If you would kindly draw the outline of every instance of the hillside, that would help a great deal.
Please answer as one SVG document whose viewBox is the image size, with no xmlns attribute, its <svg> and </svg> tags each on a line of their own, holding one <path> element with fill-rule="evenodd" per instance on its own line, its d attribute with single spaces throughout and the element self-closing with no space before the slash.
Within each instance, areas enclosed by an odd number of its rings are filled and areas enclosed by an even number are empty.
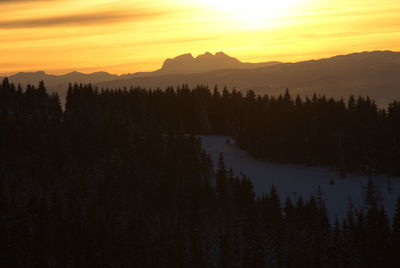
<svg viewBox="0 0 400 268">
<path fill-rule="evenodd" d="M 246 174 L 251 180 L 253 184 L 255 193 L 259 197 L 270 192 L 272 185 L 276 187 L 281 196 L 282 201 L 289 197 L 295 200 L 300 196 L 307 197 L 311 195 L 316 195 L 319 186 L 320 187 L 330 213 L 330 218 L 332 221 L 337 217 L 345 217 L 347 212 L 350 198 L 355 208 L 361 209 L 365 207 L 365 189 L 369 179 L 373 181 L 378 189 L 382 198 L 381 202 L 390 216 L 394 216 L 395 210 L 394 205 L 398 194 L 400 190 L 400 178 L 383 175 L 370 176 L 351 174 L 347 179 L 340 179 L 338 172 L 331 168 L 325 167 L 309 167 L 298 165 L 273 163 L 269 161 L 264 161 L 252 158 L 249 154 L 236 146 L 234 139 L 230 137 L 214 136 L 201 136 L 202 144 L 205 151 L 212 156 L 215 165 L 217 165 L 219 154 L 223 154 L 227 168 L 232 168 L 237 175 Z M 331 178 L 335 182 L 334 186 L 329 184 Z M 230 140 L 228 145 L 226 140 Z"/>
</svg>

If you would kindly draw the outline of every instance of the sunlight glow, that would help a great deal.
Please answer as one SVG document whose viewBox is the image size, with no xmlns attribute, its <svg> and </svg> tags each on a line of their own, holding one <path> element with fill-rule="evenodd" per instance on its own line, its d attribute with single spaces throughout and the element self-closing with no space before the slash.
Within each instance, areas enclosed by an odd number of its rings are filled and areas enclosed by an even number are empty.
<svg viewBox="0 0 400 268">
<path fill-rule="evenodd" d="M 0 76 L 22 71 L 28 72 L 42 70 L 56 74 L 60 74 L 71 71 L 82 71 L 86 72 L 107 71 L 120 74 L 156 70 L 162 65 L 164 59 L 186 53 L 201 54 L 207 51 L 212 52 L 222 51 L 243 61 L 252 62 L 278 61 L 289 62 L 313 59 L 368 50 L 389 50 L 400 51 L 400 0 L 185 0 L 86 0 L 0 0 Z"/>
<path fill-rule="evenodd" d="M 221 15 L 235 22 L 236 27 L 247 29 L 260 29 L 272 24 L 273 20 L 274 20 L 283 18 L 292 15 L 294 11 L 298 11 L 298 7 L 310 0 L 249 0 L 245 1 L 239 0 L 221 0 L 217 1 L 213 0 L 194 0 L 201 6 L 217 12 Z"/>
</svg>

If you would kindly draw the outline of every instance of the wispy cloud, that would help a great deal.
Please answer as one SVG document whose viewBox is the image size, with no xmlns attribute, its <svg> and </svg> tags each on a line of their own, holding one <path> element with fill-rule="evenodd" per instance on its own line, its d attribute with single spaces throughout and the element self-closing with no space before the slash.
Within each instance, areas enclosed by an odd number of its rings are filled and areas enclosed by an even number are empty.
<svg viewBox="0 0 400 268">
<path fill-rule="evenodd" d="M 27 19 L 7 20 L 0 21 L 0 29 L 32 28 L 45 27 L 68 26 L 88 26 L 93 25 L 114 23 L 124 21 L 130 21 L 141 20 L 164 16 L 167 13 L 163 12 L 140 10 L 129 11 L 123 10 L 114 10 L 112 11 L 103 11 L 69 15 L 62 15 L 49 17 L 31 18 Z"/>
<path fill-rule="evenodd" d="M 0 0 L 0 4 L 9 4 L 22 3 L 27 2 L 25 3 L 31 2 L 29 3 L 36 2 L 52 2 L 63 1 L 61 0 Z"/>
</svg>

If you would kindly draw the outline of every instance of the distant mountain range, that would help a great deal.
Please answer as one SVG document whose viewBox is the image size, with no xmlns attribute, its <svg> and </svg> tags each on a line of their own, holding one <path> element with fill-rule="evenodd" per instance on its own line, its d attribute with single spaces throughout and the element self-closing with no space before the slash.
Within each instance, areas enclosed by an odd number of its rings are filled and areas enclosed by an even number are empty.
<svg viewBox="0 0 400 268">
<path fill-rule="evenodd" d="M 335 97 L 347 97 L 352 94 L 357 95 L 369 96 L 376 100 L 378 104 L 382 106 L 395 99 L 400 99 L 400 53 L 388 51 L 373 51 L 337 56 L 331 58 L 293 63 L 270 62 L 262 63 L 244 63 L 221 52 L 215 54 L 207 53 L 194 57 L 190 54 L 185 54 L 172 59 L 167 59 L 158 71 L 120 75 L 116 75 L 103 72 L 88 74 L 74 72 L 63 75 L 49 75 L 43 72 L 27 73 L 19 73 L 9 77 L 10 81 L 24 85 L 28 83 L 35 84 L 42 80 L 46 83 L 47 87 L 56 91 L 64 98 L 68 83 L 91 83 L 101 87 L 113 88 L 135 86 L 150 88 L 174 86 L 186 83 L 193 87 L 199 84 L 208 85 L 213 88 L 216 84 L 221 87 L 226 86 L 243 91 L 251 89 L 260 94 L 269 94 L 274 95 L 282 93 L 288 87 L 293 94 L 299 94 L 303 96 L 310 96 L 314 93 Z"/>
<path fill-rule="evenodd" d="M 235 58 L 231 57 L 226 54 L 222 52 L 218 52 L 214 55 L 208 52 L 204 54 L 200 55 L 195 58 L 190 54 L 186 54 L 170 59 L 166 59 L 161 69 L 152 74 L 183 74 L 202 73 L 209 72 L 217 70 L 226 69 L 252 69 L 256 68 L 272 66 L 281 63 L 279 62 L 253 63 L 244 63 Z"/>
</svg>

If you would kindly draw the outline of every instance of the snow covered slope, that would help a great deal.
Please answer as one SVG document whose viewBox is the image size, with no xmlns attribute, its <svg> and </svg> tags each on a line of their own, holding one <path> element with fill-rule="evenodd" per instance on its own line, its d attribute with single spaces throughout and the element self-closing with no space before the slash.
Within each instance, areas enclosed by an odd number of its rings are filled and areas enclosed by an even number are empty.
<svg viewBox="0 0 400 268">
<path fill-rule="evenodd" d="M 337 216 L 340 218 L 346 214 L 350 197 L 354 206 L 358 208 L 364 208 L 365 204 L 363 200 L 364 188 L 368 182 L 369 177 L 354 174 L 350 174 L 347 179 L 340 179 L 338 172 L 326 167 L 308 167 L 299 165 L 281 164 L 258 160 L 251 157 L 247 153 L 236 146 L 233 138 L 218 136 L 202 136 L 201 138 L 203 147 L 206 152 L 211 155 L 216 166 L 220 152 L 224 156 L 227 168 L 232 168 L 237 175 L 244 174 L 252 180 L 254 186 L 254 190 L 257 195 L 261 195 L 270 191 L 272 185 L 276 186 L 282 202 L 290 195 L 294 201 L 300 196 L 307 200 L 311 194 L 315 195 L 320 185 L 325 200 L 330 213 L 331 221 Z M 381 203 L 386 209 L 389 215 L 393 215 L 397 195 L 400 194 L 400 178 L 380 175 L 371 177 L 371 179 L 377 187 L 382 197 Z M 333 179 L 335 184 L 331 186 L 329 182 Z"/>
</svg>

